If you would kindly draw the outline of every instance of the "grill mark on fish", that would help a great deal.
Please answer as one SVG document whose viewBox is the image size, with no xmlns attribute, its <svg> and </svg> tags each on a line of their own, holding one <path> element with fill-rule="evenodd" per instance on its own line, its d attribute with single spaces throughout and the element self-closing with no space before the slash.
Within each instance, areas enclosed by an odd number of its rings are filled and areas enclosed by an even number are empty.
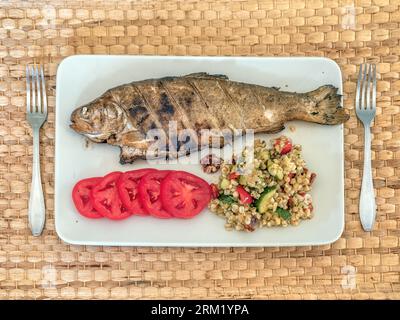
<svg viewBox="0 0 400 320">
<path fill-rule="evenodd" d="M 257 93 L 257 91 L 255 90 L 250 90 L 253 95 L 256 99 L 258 101 L 259 105 L 261 105 L 264 111 L 264 115 L 266 111 L 266 108 L 265 104 L 261 101 L 261 99 Z"/>
<path fill-rule="evenodd" d="M 170 94 L 176 102 L 178 111 L 180 107 L 185 115 L 186 115 L 192 129 L 196 131 L 195 133 L 189 132 L 182 132 L 180 139 L 186 138 L 186 140 L 183 144 L 186 150 L 188 147 L 192 150 L 196 147 L 201 146 L 201 144 L 204 139 L 200 139 L 201 132 L 200 131 L 204 129 L 220 128 L 217 126 L 212 127 L 212 122 L 210 122 L 210 115 L 208 110 L 204 113 L 205 103 L 201 98 L 200 94 L 196 93 L 193 85 L 191 85 L 186 77 L 181 78 L 176 78 L 175 81 L 165 81 L 164 84 Z M 190 142 L 188 142 L 186 137 L 188 134 L 191 138 Z"/>
<path fill-rule="evenodd" d="M 157 128 L 161 129 L 163 128 L 161 124 L 158 120 L 158 118 L 155 114 L 155 113 L 152 109 L 149 102 L 148 102 L 138 86 L 134 84 L 132 84 L 132 88 L 134 88 L 134 89 L 144 102 L 145 104 L 150 117 L 151 117 L 152 123 L 151 121 L 150 129 L 157 129 Z"/>
<path fill-rule="evenodd" d="M 208 106 L 209 109 L 206 111 L 211 113 L 216 124 L 216 128 L 224 128 L 228 126 L 223 115 L 222 118 L 220 113 L 221 112 L 220 108 L 212 108 L 209 102 L 210 99 L 213 103 L 214 97 L 213 95 L 214 91 L 209 88 L 207 93 L 212 96 L 208 97 L 203 94 L 203 88 L 201 88 L 202 81 L 207 81 L 202 78 L 198 77 L 197 79 L 193 79 L 192 83 L 196 88 L 198 92 L 199 96 L 201 96 L 204 101 L 206 106 Z M 216 88 L 214 80 L 212 84 L 212 88 Z M 200 124 L 201 128 L 202 124 Z"/>
<path fill-rule="evenodd" d="M 175 111 L 174 107 L 171 103 L 169 98 L 166 92 L 162 92 L 160 98 L 160 103 L 161 107 L 160 112 L 165 113 L 172 115 L 174 115 Z"/>
<path fill-rule="evenodd" d="M 155 79 L 156 80 L 143 81 L 140 86 L 142 93 L 145 97 L 159 121 L 162 126 L 161 128 L 167 131 L 171 120 L 177 122 L 177 129 L 179 130 L 185 127 L 184 126 L 179 116 L 176 112 L 176 108 L 170 99 L 162 85 L 162 81 Z"/>
<path fill-rule="evenodd" d="M 201 100 L 207 109 L 211 109 L 210 107 L 204 99 L 199 90 L 195 84 L 194 82 L 193 82 L 189 79 L 187 79 L 187 83 L 192 87 L 194 91 L 198 96 Z"/>
<path fill-rule="evenodd" d="M 243 114 L 243 109 L 233 98 L 230 94 L 225 85 L 220 81 L 216 81 L 216 82 L 220 88 L 221 88 L 225 95 L 230 101 L 232 105 L 236 106 L 240 119 L 241 129 L 245 129 Z"/>
<path fill-rule="evenodd" d="M 190 121 L 189 121 L 186 113 L 183 109 L 182 107 L 174 96 L 169 90 L 167 86 L 164 82 L 165 81 L 161 81 L 161 84 L 170 102 L 171 101 L 175 107 L 175 109 L 177 112 L 181 117 L 182 123 L 184 126 L 184 128 L 191 128 Z"/>
<path fill-rule="evenodd" d="M 150 116 L 146 108 L 142 106 L 139 106 L 135 105 L 130 108 L 129 111 L 130 116 L 137 119 L 137 124 L 141 124 Z"/>
<path fill-rule="evenodd" d="M 195 83 L 188 78 L 187 81 L 188 84 L 192 87 L 194 91 L 203 103 L 210 113 L 211 122 L 213 122 L 213 127 L 216 128 L 220 128 L 218 121 L 215 115 L 216 114 L 213 114 L 211 110 L 213 110 L 207 103 L 206 101 L 197 87 Z"/>
<path fill-rule="evenodd" d="M 125 105 L 124 109 L 126 110 L 128 122 L 127 130 L 128 132 L 132 130 L 136 131 L 141 133 L 142 139 L 144 140 L 149 129 L 152 121 L 148 110 L 145 105 L 145 102 L 142 97 L 137 94 L 137 90 L 132 86 L 129 86 L 127 90 L 129 95 L 125 100 Z M 133 99 L 131 98 L 133 94 Z"/>
<path fill-rule="evenodd" d="M 132 117 L 135 117 L 141 113 L 146 113 L 147 112 L 147 108 L 143 105 L 144 100 L 140 97 L 139 96 L 135 96 L 130 106 L 129 107 L 129 112 Z M 135 90 L 133 85 L 131 89 Z"/>
<path fill-rule="evenodd" d="M 195 79 L 194 81 L 197 87 L 207 103 L 209 105 L 218 106 L 213 108 L 212 109 L 217 119 L 220 128 L 240 128 L 240 113 L 235 104 L 231 103 L 222 89 L 217 83 L 217 79 Z"/>
<path fill-rule="evenodd" d="M 165 82 L 166 81 L 161 81 L 161 84 L 166 94 L 169 99 L 169 101 L 171 101 L 175 107 L 175 109 L 180 116 L 183 127 L 187 129 L 192 129 L 192 127 L 189 120 L 186 112 L 183 108 L 178 101 L 170 91 L 167 86 Z M 176 140 L 176 146 L 174 145 L 176 149 L 176 151 L 180 151 L 180 149 L 182 145 L 181 141 L 179 141 L 179 133 L 178 136 L 174 138 L 174 143 Z M 191 135 L 192 139 L 196 139 L 197 142 L 197 136 L 195 136 Z"/>
</svg>

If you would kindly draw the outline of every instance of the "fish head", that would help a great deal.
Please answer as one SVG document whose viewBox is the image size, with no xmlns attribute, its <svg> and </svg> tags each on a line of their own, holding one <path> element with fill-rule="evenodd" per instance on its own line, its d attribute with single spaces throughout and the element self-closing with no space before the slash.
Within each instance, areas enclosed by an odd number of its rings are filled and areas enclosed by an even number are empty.
<svg viewBox="0 0 400 320">
<path fill-rule="evenodd" d="M 80 107 L 73 111 L 71 115 L 71 122 L 70 127 L 78 133 L 83 135 L 94 142 L 108 142 L 110 139 L 115 140 L 116 135 L 122 132 L 126 126 L 127 118 L 125 111 L 121 106 L 109 99 L 102 99 L 102 98 Z"/>
</svg>

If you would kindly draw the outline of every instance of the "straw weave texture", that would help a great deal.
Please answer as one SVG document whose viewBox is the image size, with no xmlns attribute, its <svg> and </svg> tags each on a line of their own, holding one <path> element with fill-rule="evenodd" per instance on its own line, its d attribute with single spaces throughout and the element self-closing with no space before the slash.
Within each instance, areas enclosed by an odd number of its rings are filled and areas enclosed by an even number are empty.
<svg viewBox="0 0 400 320">
<path fill-rule="evenodd" d="M 400 78 L 400 27 L 400 0 L 355 1 L 320 0 L 300 1 L 255 1 L 251 0 L 193 1 L 164 0 L 152 1 L 36 1 L 0 0 L 0 299 L 129 299 L 152 298 L 233 298 L 308 299 L 400 299 L 399 241 L 400 237 Z M 346 199 L 345 230 L 341 238 L 331 245 L 310 247 L 265 248 L 135 248 L 70 246 L 58 239 L 54 226 L 54 115 L 56 70 L 61 60 L 73 54 L 213 55 L 274 56 L 324 56 L 334 59 L 342 69 L 346 107 L 352 115 L 345 127 L 345 177 Z M 25 65 L 34 61 L 44 61 L 48 78 L 50 114 L 41 132 L 42 172 L 47 210 L 47 223 L 43 237 L 31 237 L 27 224 L 27 210 L 32 157 L 32 143 L 31 130 L 25 119 Z M 366 61 L 377 63 L 379 73 L 377 114 L 373 131 L 373 172 L 378 204 L 377 223 L 372 233 L 362 231 L 358 214 L 358 197 L 361 180 L 363 152 L 363 130 L 354 113 L 353 107 L 357 66 Z"/>
</svg>

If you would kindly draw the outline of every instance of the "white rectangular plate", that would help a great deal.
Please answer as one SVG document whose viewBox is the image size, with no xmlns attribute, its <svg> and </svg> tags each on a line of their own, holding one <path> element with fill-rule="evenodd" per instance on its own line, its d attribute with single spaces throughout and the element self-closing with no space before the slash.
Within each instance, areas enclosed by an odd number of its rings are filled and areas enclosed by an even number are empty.
<svg viewBox="0 0 400 320">
<path fill-rule="evenodd" d="M 294 126 L 294 131 L 287 129 L 276 135 L 261 134 L 260 138 L 269 139 L 282 134 L 289 136 L 295 143 L 303 145 L 303 155 L 310 170 L 318 174 L 312 192 L 315 216 L 310 220 L 302 221 L 299 226 L 283 228 L 264 228 L 252 233 L 232 231 L 225 231 L 223 219 L 206 210 L 193 219 L 185 220 L 176 219 L 164 220 L 147 217 L 134 216 L 122 221 L 111 221 L 107 219 L 94 220 L 86 219 L 77 213 L 71 199 L 71 191 L 75 183 L 82 178 L 104 175 L 115 170 L 125 171 L 149 166 L 142 160 L 129 165 L 119 165 L 119 148 L 103 144 L 92 144 L 87 148 L 84 138 L 69 128 L 71 112 L 77 107 L 90 101 L 114 86 L 139 80 L 199 72 L 227 75 L 232 80 L 277 87 L 287 91 L 306 92 L 326 84 L 335 85 L 342 94 L 342 82 L 340 69 L 334 61 L 323 58 L 187 57 L 132 56 L 79 56 L 67 57 L 59 66 L 57 76 L 56 113 L 55 203 L 56 230 L 61 239 L 71 244 L 98 245 L 145 246 L 293 246 L 327 244 L 339 239 L 344 225 L 343 125 L 327 126 L 302 122 L 294 122 L 287 125 Z M 208 175 L 203 173 L 199 165 L 159 165 L 152 167 L 186 170 L 202 177 L 211 183 L 217 181 L 219 175 Z"/>
</svg>

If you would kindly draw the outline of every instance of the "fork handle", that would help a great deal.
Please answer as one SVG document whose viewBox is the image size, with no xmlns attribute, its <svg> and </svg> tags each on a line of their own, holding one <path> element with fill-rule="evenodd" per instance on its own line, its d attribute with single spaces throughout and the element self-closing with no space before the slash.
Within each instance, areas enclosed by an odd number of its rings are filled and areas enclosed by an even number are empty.
<svg viewBox="0 0 400 320">
<path fill-rule="evenodd" d="M 376 212 L 376 207 L 373 184 L 372 176 L 371 161 L 371 137 L 370 126 L 364 125 L 364 134 L 365 138 L 364 149 L 364 162 L 362 184 L 361 188 L 359 208 L 360 212 L 360 218 L 362 226 L 365 231 L 372 231 L 375 222 Z"/>
<path fill-rule="evenodd" d="M 39 128 L 33 128 L 33 156 L 32 179 L 30 195 L 28 212 L 29 224 L 31 231 L 34 236 L 38 236 L 41 234 L 44 227 L 45 219 L 45 206 L 43 193 L 42 189 L 40 167 L 39 139 Z"/>
</svg>

